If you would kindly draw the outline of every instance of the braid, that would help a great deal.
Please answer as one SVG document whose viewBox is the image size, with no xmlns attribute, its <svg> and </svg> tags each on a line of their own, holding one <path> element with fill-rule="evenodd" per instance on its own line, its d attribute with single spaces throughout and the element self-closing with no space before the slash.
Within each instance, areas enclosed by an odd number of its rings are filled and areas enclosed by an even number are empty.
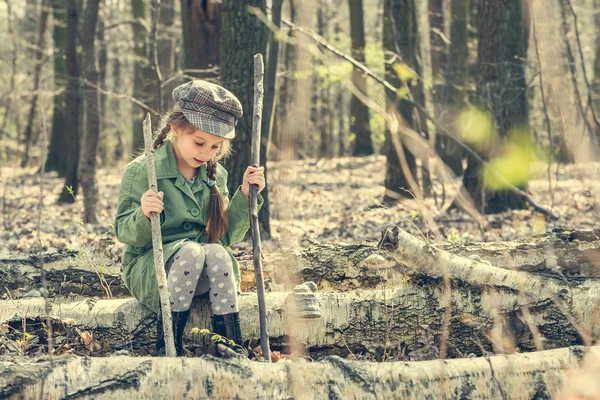
<svg viewBox="0 0 600 400">
<path fill-rule="evenodd" d="M 153 146 L 155 149 L 161 144 L 162 144 L 167 136 L 171 129 L 170 124 L 166 123 L 168 124 L 162 129 L 160 133 L 155 139 Z"/>
<path fill-rule="evenodd" d="M 208 235 L 208 239 L 209 243 L 218 243 L 219 239 L 224 235 L 227 230 L 228 222 L 228 218 L 223 196 L 215 183 L 211 188 L 209 219 L 206 228 Z M 207 162 L 207 175 L 210 180 L 216 181 L 217 163 L 214 159 Z"/>
</svg>

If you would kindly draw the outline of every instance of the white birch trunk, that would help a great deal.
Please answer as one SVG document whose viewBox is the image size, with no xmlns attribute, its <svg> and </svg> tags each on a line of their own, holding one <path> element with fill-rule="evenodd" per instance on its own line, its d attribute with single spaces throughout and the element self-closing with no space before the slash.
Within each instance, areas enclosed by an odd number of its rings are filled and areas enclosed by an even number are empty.
<svg viewBox="0 0 600 400">
<path fill-rule="evenodd" d="M 5 357 L 0 359 L 0 397 L 7 399 L 37 398 L 52 399 L 163 399 L 167 398 L 272 399 L 423 399 L 428 398 L 493 399 L 497 398 L 510 399 L 558 398 L 565 381 L 564 368 L 577 368 L 581 363 L 585 348 L 575 347 L 539 352 L 531 354 L 439 361 L 376 363 L 349 361 L 334 356 L 318 362 L 304 362 L 268 364 L 239 359 L 194 358 L 190 359 L 173 358 L 115 357 L 100 358 L 74 357 L 57 357 L 53 368 L 47 360 Z M 600 348 L 588 348 L 587 358 L 598 361 Z M 577 377 L 583 371 L 574 369 L 569 378 Z"/>
</svg>

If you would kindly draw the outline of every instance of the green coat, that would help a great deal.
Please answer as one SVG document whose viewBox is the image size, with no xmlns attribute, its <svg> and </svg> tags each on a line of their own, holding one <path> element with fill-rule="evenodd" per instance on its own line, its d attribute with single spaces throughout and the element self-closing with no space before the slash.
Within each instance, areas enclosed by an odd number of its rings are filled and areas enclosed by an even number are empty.
<svg viewBox="0 0 600 400">
<path fill-rule="evenodd" d="M 143 154 L 128 164 L 123 174 L 118 201 L 117 216 L 114 224 L 118 240 L 126 245 L 122 257 L 122 277 L 131 294 L 154 312 L 160 312 L 160 303 L 152 250 L 151 221 L 141 212 L 140 197 L 149 189 L 146 158 Z M 164 192 L 164 209 L 160 216 L 164 257 L 165 263 L 185 241 L 193 241 L 206 244 L 207 236 L 205 228 L 208 219 L 210 192 L 208 184 L 206 163 L 201 166 L 197 177 L 191 187 L 185 181 L 183 175 L 179 172 L 171 141 L 166 141 L 156 149 L 155 160 L 158 190 Z M 217 185 L 224 197 L 228 215 L 228 230 L 221 239 L 221 244 L 227 247 L 233 263 L 235 278 L 239 289 L 240 277 L 239 266 L 228 247 L 242 240 L 249 228 L 249 213 L 248 202 L 239 188 L 229 200 L 227 185 L 227 171 L 219 164 L 217 170 Z M 259 208 L 264 201 L 259 194 Z"/>
</svg>

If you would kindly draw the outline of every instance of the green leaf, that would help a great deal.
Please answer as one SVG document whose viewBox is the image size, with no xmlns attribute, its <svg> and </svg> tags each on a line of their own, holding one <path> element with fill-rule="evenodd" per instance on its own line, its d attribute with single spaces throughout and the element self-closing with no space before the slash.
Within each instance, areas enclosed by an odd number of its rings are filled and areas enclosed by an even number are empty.
<svg viewBox="0 0 600 400">
<path fill-rule="evenodd" d="M 449 236 L 448 234 L 448 241 L 451 242 L 455 242 L 458 238 L 458 236 L 457 236 L 455 231 L 453 230 Z"/>
<path fill-rule="evenodd" d="M 397 63 L 396 62 L 393 66 L 394 71 L 395 71 L 399 78 L 402 82 L 406 82 L 410 80 L 415 78 L 415 74 L 414 71 L 405 64 Z"/>
<path fill-rule="evenodd" d="M 67 224 L 63 226 L 63 230 L 65 231 L 69 228 L 69 224 Z"/>
</svg>

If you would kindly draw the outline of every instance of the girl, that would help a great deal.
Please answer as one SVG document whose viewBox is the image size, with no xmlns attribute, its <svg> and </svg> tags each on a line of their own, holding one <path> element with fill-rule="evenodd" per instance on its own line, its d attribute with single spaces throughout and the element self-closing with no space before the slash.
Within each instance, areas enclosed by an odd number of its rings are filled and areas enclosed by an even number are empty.
<svg viewBox="0 0 600 400">
<path fill-rule="evenodd" d="M 213 332 L 243 344 L 239 318 L 237 297 L 240 279 L 238 263 L 226 247 L 242 240 L 249 228 L 248 198 L 250 185 L 257 184 L 259 193 L 265 188 L 264 168 L 247 167 L 242 184 L 229 200 L 227 185 L 227 172 L 217 161 L 228 155 L 230 151 L 229 140 L 235 137 L 235 126 L 242 113 L 242 105 L 232 93 L 220 86 L 202 80 L 195 80 L 177 87 L 173 92 L 174 108 L 154 142 L 158 193 L 148 190 L 148 179 L 145 155 L 140 156 L 127 165 L 122 178 L 115 227 L 118 240 L 126 245 L 122 259 L 122 274 L 125 284 L 135 298 L 158 314 L 157 341 L 156 347 L 159 354 L 164 352 L 164 340 L 157 281 L 155 274 L 152 247 L 150 213 L 160 213 L 163 248 L 173 319 L 176 350 L 178 355 L 183 355 L 183 335 L 193 297 L 209 292 Z M 264 201 L 259 194 L 259 208 Z"/>
</svg>

